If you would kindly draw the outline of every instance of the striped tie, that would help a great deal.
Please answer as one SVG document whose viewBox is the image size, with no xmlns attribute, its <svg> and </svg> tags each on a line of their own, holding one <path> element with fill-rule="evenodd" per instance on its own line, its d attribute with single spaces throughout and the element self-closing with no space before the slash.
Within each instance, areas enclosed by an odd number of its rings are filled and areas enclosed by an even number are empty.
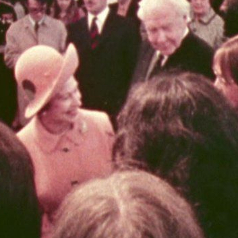
<svg viewBox="0 0 238 238">
<path fill-rule="evenodd" d="M 90 32 L 91 44 L 91 48 L 94 49 L 97 47 L 99 38 L 98 28 L 96 22 L 97 18 L 95 16 L 92 21 Z"/>
</svg>

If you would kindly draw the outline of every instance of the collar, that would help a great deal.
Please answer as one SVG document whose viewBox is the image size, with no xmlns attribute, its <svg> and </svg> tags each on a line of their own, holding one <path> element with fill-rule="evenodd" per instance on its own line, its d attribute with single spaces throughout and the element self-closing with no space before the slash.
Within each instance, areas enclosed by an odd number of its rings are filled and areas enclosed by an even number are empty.
<svg viewBox="0 0 238 238">
<path fill-rule="evenodd" d="M 28 14 L 29 15 L 29 19 L 33 27 L 35 26 L 36 22 L 31 16 L 32 15 Z M 39 22 L 38 20 L 38 24 L 40 25 L 44 22 L 45 18 L 45 14 Z"/>
<path fill-rule="evenodd" d="M 35 137 L 37 145 L 44 151 L 49 152 L 53 151 L 56 147 L 61 138 L 65 132 L 61 134 L 52 134 L 45 129 L 45 128 L 40 121 L 40 120 L 37 115 L 32 119 L 33 121 L 33 129 L 32 133 Z"/>
<path fill-rule="evenodd" d="M 86 122 L 83 117 L 79 110 L 74 122 L 72 128 L 67 130 L 64 132 L 60 134 L 53 134 L 46 130 L 45 128 L 40 121 L 37 115 L 32 120 L 33 127 L 32 128 L 32 133 L 34 136 L 37 144 L 41 149 L 42 150 L 49 153 L 54 151 L 62 140 L 65 139 L 69 140 L 69 141 L 75 145 L 79 145 L 81 143 L 82 139 L 82 134 L 83 134 L 87 131 L 87 127 L 85 130 L 84 126 L 85 127 L 84 123 L 86 123 Z"/>
<path fill-rule="evenodd" d="M 164 57 L 161 63 L 162 68 L 163 67 L 168 59 L 169 56 L 168 55 L 164 55 Z M 161 52 L 160 51 L 156 51 L 154 56 L 152 57 L 155 57 L 155 61 L 157 61 L 159 58 L 161 54 Z"/>
<path fill-rule="evenodd" d="M 88 25 L 89 29 L 90 29 L 92 21 L 94 17 L 97 17 L 97 21 L 96 21 L 98 28 L 99 33 L 101 33 L 105 22 L 110 10 L 109 9 L 108 5 L 104 10 L 97 15 L 96 16 L 92 14 L 89 11 L 88 14 Z"/>
<path fill-rule="evenodd" d="M 206 14 L 198 20 L 199 22 L 204 24 L 205 25 L 209 24 L 214 18 L 215 18 L 216 14 L 212 8 L 210 8 L 210 9 L 207 14 Z M 194 12 L 192 12 L 191 15 L 191 20 L 192 22 L 196 21 L 195 18 Z"/>
</svg>

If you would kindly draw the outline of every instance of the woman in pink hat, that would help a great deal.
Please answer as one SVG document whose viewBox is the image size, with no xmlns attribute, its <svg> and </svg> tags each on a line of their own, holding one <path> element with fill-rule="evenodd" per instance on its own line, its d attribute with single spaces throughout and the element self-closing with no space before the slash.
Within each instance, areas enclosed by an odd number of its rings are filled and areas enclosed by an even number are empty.
<svg viewBox="0 0 238 238">
<path fill-rule="evenodd" d="M 81 109 L 81 95 L 78 89 L 78 85 L 73 75 L 78 65 L 78 59 L 76 51 L 73 45 L 69 45 L 64 56 L 60 55 L 56 50 L 47 46 L 39 45 L 29 49 L 22 54 L 17 63 L 15 69 L 15 76 L 20 87 L 22 87 L 26 95 L 30 100 L 25 112 L 25 116 L 32 119 L 17 135 L 27 148 L 32 158 L 35 169 L 35 181 L 38 198 L 43 210 L 43 218 L 42 237 L 50 237 L 52 223 L 54 219 L 54 214 L 65 196 L 71 190 L 73 186 L 94 178 L 108 175 L 111 171 L 111 147 L 113 139 L 113 130 L 108 117 L 104 112 L 92 111 Z"/>
</svg>

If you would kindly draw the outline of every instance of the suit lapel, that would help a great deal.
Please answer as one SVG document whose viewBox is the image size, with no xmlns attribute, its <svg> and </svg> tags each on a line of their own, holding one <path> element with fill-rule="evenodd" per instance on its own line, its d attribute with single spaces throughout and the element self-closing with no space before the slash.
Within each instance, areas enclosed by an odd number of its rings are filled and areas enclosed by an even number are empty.
<svg viewBox="0 0 238 238">
<path fill-rule="evenodd" d="M 155 53 L 155 51 L 150 45 L 147 50 L 147 53 L 143 54 L 146 56 L 143 59 L 143 64 L 141 66 L 142 71 L 145 72 L 144 77 L 147 75 L 152 59 Z"/>
<path fill-rule="evenodd" d="M 136 82 L 145 81 L 148 70 L 151 63 L 151 61 L 155 52 L 155 50 L 150 46 L 149 42 L 143 42 L 141 46 L 140 52 L 138 60 L 138 63 L 134 72 L 133 77 L 133 81 Z"/>
<path fill-rule="evenodd" d="M 29 33 L 30 31 L 30 33 L 37 42 L 37 36 L 35 32 L 31 22 L 30 23 L 29 15 L 27 15 L 26 17 L 25 15 L 24 22 L 24 26 Z"/>
</svg>

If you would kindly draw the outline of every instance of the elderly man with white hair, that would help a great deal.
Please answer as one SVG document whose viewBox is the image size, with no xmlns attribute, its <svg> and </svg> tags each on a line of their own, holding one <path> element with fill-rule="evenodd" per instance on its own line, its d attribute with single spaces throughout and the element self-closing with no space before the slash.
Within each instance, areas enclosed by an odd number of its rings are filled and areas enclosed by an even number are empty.
<svg viewBox="0 0 238 238">
<path fill-rule="evenodd" d="M 158 73 L 162 70 L 166 70 L 176 68 L 183 70 L 202 74 L 210 78 L 214 78 L 211 67 L 213 51 L 211 47 L 202 40 L 190 32 L 188 28 L 189 10 L 189 3 L 185 0 L 142 0 L 140 3 L 140 7 L 138 11 L 138 16 L 144 24 L 148 37 L 148 41 L 144 42 L 141 48 L 140 56 L 138 60 L 136 69 L 133 78 L 133 82 L 148 80 Z"/>
</svg>

